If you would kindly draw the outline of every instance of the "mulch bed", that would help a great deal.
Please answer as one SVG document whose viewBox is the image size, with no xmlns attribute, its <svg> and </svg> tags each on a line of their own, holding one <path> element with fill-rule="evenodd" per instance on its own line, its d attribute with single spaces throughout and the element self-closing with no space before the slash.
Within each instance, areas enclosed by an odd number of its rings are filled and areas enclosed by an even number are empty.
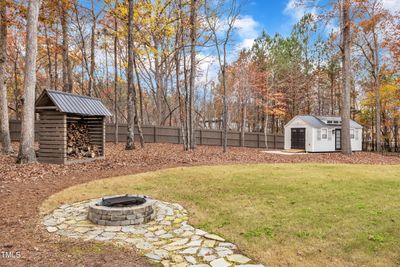
<svg viewBox="0 0 400 267">
<path fill-rule="evenodd" d="M 302 163 L 306 162 L 325 163 L 382 164 L 400 164 L 400 157 L 390 157 L 372 153 L 357 153 L 351 156 L 344 156 L 339 153 L 330 153 L 299 155 L 281 155 L 262 153 L 258 149 L 240 148 L 230 148 L 225 155 L 220 147 L 199 146 L 194 152 L 184 152 L 180 145 L 164 144 L 146 144 L 146 148 L 133 151 L 125 151 L 123 145 L 107 144 L 106 159 L 84 164 L 66 166 L 42 164 L 19 165 L 15 164 L 15 157 L 9 156 L 0 156 L 0 187 L 1 205 L 0 224 L 1 228 L 0 241 L 0 266 L 144 266 L 152 266 L 133 250 L 121 249 L 108 244 L 98 249 L 99 245 L 91 242 L 85 242 L 65 240 L 57 240 L 45 232 L 42 227 L 38 226 L 39 219 L 39 205 L 49 196 L 70 186 L 97 179 L 179 166 L 227 164 L 240 163 Z M 22 257 L 6 258 L 11 255 L 4 252 L 19 252 Z"/>
</svg>

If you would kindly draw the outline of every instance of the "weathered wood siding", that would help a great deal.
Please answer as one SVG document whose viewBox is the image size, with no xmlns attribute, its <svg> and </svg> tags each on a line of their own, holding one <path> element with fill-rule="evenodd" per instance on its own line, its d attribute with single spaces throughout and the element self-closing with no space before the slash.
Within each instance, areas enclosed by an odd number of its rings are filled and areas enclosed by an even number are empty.
<svg viewBox="0 0 400 267">
<path fill-rule="evenodd" d="M 44 111 L 40 113 L 39 130 L 38 138 L 39 144 L 39 153 L 38 158 L 39 162 L 48 163 L 56 163 L 60 164 L 65 162 L 66 158 L 66 144 L 67 140 L 66 133 L 66 115 L 61 113 L 48 111 Z"/>
</svg>

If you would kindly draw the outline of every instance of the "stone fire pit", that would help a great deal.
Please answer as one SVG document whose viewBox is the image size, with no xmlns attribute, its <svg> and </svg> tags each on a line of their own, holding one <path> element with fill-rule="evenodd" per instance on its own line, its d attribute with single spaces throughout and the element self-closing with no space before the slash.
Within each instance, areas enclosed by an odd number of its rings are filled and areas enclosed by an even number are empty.
<svg viewBox="0 0 400 267">
<path fill-rule="evenodd" d="M 220 236 L 195 228 L 188 223 L 188 213 L 180 204 L 153 200 L 154 219 L 147 223 L 124 226 L 111 226 L 94 224 L 88 220 L 88 211 L 95 203 L 99 203 L 103 199 L 94 199 L 80 202 L 62 205 L 43 218 L 43 222 L 48 232 L 61 236 L 76 239 L 89 240 L 101 242 L 112 242 L 119 245 L 123 245 L 137 249 L 152 261 L 160 264 L 165 267 L 181 267 L 186 266 L 211 267 L 234 267 L 266 267 L 256 263 L 238 251 L 236 245 L 226 241 Z M 146 204 L 150 199 L 146 197 Z"/>
<path fill-rule="evenodd" d="M 111 226 L 120 226 L 135 225 L 150 222 L 154 217 L 154 205 L 155 201 L 145 196 L 133 195 L 122 195 L 118 196 L 106 197 L 98 201 L 91 204 L 88 210 L 88 219 L 95 224 Z"/>
</svg>

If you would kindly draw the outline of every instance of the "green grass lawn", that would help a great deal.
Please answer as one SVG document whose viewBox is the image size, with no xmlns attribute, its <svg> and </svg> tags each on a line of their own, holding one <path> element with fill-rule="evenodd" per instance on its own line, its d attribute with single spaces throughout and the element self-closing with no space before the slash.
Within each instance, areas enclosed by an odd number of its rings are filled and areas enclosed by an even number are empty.
<svg viewBox="0 0 400 267">
<path fill-rule="evenodd" d="M 70 188 L 50 197 L 42 206 L 42 212 L 48 212 L 61 204 L 101 196 L 105 194 L 136 193 L 149 195 L 155 198 L 183 204 L 190 213 L 191 223 L 198 227 L 221 235 L 233 242 L 237 243 L 244 253 L 271 266 L 400 266 L 400 166 L 338 165 L 310 164 L 260 164 L 258 165 L 239 165 L 203 167 L 179 168 L 129 176 L 100 180 Z"/>
</svg>

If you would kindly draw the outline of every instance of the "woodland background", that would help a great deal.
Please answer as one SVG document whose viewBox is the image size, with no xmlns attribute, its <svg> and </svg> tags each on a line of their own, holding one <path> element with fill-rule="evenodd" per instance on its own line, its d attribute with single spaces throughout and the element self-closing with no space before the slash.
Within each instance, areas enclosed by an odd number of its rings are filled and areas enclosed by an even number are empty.
<svg viewBox="0 0 400 267">
<path fill-rule="evenodd" d="M 37 39 L 37 53 L 35 71 L 37 81 L 34 88 L 36 98 L 44 89 L 58 90 L 99 97 L 115 115 L 107 121 L 116 125 L 134 120 L 135 124 L 174 126 L 182 128 L 186 148 L 194 148 L 193 129 L 221 129 L 248 132 L 282 133 L 283 126 L 297 114 L 332 115 L 341 116 L 343 100 L 343 7 L 347 4 L 350 11 L 349 19 L 351 54 L 350 116 L 364 126 L 364 137 L 369 149 L 399 150 L 400 86 L 400 14 L 384 8 L 381 0 L 298 1 L 298 5 L 313 6 L 313 12 L 305 15 L 293 28 L 290 35 L 284 36 L 278 33 L 263 32 L 249 49 L 238 49 L 233 36 L 245 1 L 169 0 L 56 0 L 42 0 L 38 16 Z M 2 73 L 2 119 L 21 119 L 24 105 L 27 53 L 27 24 L 29 5 L 36 1 L 6 1 L 1 3 L 0 62 Z M 2 139 L 6 133 L 3 127 Z"/>
</svg>

